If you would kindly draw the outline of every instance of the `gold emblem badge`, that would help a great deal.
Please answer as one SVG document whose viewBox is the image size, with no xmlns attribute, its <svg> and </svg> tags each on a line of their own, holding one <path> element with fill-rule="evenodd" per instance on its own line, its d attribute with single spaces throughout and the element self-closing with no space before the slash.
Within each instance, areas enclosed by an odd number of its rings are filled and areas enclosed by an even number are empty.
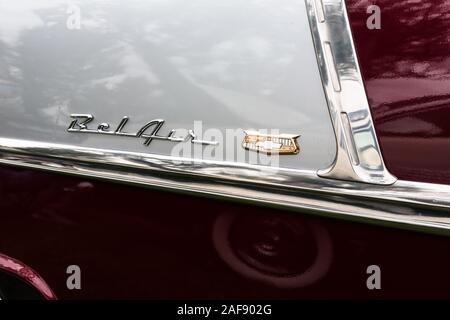
<svg viewBox="0 0 450 320">
<path fill-rule="evenodd" d="M 245 136 L 242 145 L 245 149 L 258 152 L 262 152 L 268 154 L 295 154 L 299 153 L 300 149 L 297 139 L 301 136 L 300 135 L 280 134 L 281 135 L 262 134 L 258 132 L 254 131 L 244 131 L 246 135 Z"/>
</svg>

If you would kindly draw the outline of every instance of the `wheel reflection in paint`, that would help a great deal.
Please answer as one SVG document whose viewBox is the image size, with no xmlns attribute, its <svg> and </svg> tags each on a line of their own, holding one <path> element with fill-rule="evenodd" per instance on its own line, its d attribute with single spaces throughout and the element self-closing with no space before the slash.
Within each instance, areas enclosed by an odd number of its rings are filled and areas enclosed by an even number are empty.
<svg viewBox="0 0 450 320">
<path fill-rule="evenodd" d="M 312 285 L 324 277 L 329 270 L 332 262 L 333 252 L 332 242 L 328 231 L 320 223 L 309 221 L 301 217 L 285 215 L 253 215 L 224 213 L 215 220 L 213 227 L 213 243 L 220 257 L 236 272 L 248 278 L 281 288 L 298 288 Z"/>
</svg>

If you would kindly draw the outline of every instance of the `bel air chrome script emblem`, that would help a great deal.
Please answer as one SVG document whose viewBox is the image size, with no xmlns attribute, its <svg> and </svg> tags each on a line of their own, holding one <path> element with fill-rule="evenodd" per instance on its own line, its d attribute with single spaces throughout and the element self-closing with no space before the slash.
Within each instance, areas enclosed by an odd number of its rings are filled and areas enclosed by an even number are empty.
<svg viewBox="0 0 450 320">
<path fill-rule="evenodd" d="M 301 135 L 279 134 L 281 135 L 261 134 L 255 131 L 245 131 L 245 136 L 242 145 L 245 149 L 253 151 L 262 152 L 268 154 L 296 154 L 300 152 L 300 148 L 297 140 Z"/>
<path fill-rule="evenodd" d="M 158 133 L 164 124 L 165 120 L 160 119 L 156 119 L 148 122 L 136 132 L 132 133 L 126 132 L 124 131 L 125 127 L 129 120 L 127 116 L 123 117 L 115 130 L 110 130 L 110 125 L 107 123 L 102 123 L 98 125 L 96 129 L 92 129 L 88 128 L 88 124 L 94 119 L 94 116 L 90 114 L 71 114 L 70 117 L 74 119 L 67 130 L 70 132 L 85 133 L 99 134 L 121 136 L 137 138 L 144 138 L 144 146 L 149 146 L 153 140 L 163 140 L 173 142 L 186 142 L 190 140 L 193 144 L 210 145 L 218 145 L 219 141 L 209 141 L 199 140 L 193 130 L 188 130 L 188 134 L 184 137 L 174 137 L 176 130 L 171 130 L 166 136 L 158 135 Z"/>
</svg>

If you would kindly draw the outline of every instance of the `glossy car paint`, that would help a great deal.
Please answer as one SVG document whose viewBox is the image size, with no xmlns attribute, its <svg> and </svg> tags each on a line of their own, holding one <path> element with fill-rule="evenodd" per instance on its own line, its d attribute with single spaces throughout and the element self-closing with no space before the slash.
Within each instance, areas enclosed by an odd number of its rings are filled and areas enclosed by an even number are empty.
<svg viewBox="0 0 450 320">
<path fill-rule="evenodd" d="M 380 0 L 366 1 L 346 0 L 353 33 L 375 125 L 385 161 L 389 170 L 400 179 L 436 183 L 450 184 L 450 1 L 444 0 L 401 1 Z M 369 15 L 366 11 L 369 4 L 379 5 L 381 12 L 381 29 L 369 30 L 366 25 Z"/>
<path fill-rule="evenodd" d="M 449 298 L 450 279 L 448 273 L 450 262 L 446 257 L 450 243 L 448 238 L 338 221 L 242 204 L 235 204 L 183 195 L 52 174 L 2 167 L 0 171 L 0 252 L 21 262 L 34 269 L 44 279 L 59 298 L 320 298 Z M 67 267 L 74 264 L 82 268 L 82 290 L 67 290 Z M 380 266 L 382 273 L 382 290 L 367 290 L 367 267 L 374 264 Z M 323 269 L 314 269 L 313 277 L 308 277 L 308 267 L 313 264 L 321 256 Z M 356 1 L 348 1 L 354 22 L 354 13 L 361 9 Z"/>
<path fill-rule="evenodd" d="M 450 298 L 448 271 L 450 267 L 450 261 L 446 256 L 450 243 L 450 238 L 322 218 L 277 210 L 122 185 L 118 185 L 26 170 L 3 168 L 0 172 L 0 221 L 0 252 L 23 262 L 38 272 L 60 299 L 95 298 L 213 298 L 221 299 L 254 298 Z M 366 270 L 369 265 L 380 265 L 382 290 L 368 290 L 366 284 L 368 276 Z M 81 269 L 81 290 L 68 290 L 66 269 L 70 265 L 79 265 Z"/>
<path fill-rule="evenodd" d="M 267 164 L 262 160 L 240 147 L 246 129 L 277 130 L 269 133 L 282 133 L 300 135 L 301 154 L 280 156 L 279 166 L 299 169 L 314 170 L 328 168 L 335 158 L 336 144 L 317 65 L 304 0 L 239 1 L 181 0 L 151 1 L 79 1 L 73 6 L 65 0 L 41 1 L 0 1 L 0 137 L 79 146 L 207 159 Z M 105 122 L 115 129 L 124 115 L 131 118 L 124 131 L 135 132 L 154 118 L 167 120 L 160 134 L 168 134 L 171 129 L 178 129 L 175 136 L 184 136 L 187 129 L 193 129 L 200 139 L 221 141 L 219 147 L 194 154 L 189 141 L 175 148 L 173 142 L 153 141 L 149 147 L 144 146 L 142 139 L 66 132 L 73 114 L 94 114 L 93 128 Z M 71 24 L 79 13 L 80 29 Z M 237 136 L 226 139 L 227 131 Z"/>
</svg>

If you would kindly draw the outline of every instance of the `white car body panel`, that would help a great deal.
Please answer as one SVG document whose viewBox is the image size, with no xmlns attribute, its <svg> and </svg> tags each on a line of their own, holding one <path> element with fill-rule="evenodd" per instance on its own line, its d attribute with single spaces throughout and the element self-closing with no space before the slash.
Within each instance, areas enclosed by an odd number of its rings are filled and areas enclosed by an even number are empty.
<svg viewBox="0 0 450 320">
<path fill-rule="evenodd" d="M 266 130 L 299 135 L 300 154 L 279 156 L 280 167 L 314 171 L 330 167 L 336 155 L 336 142 L 318 68 L 304 0 L 225 1 L 195 0 L 134 1 L 119 1 L 2 1 L 0 5 L 0 137 L 78 146 L 164 155 L 173 155 L 173 143 L 154 140 L 148 148 L 139 141 L 124 137 L 80 134 L 66 132 L 73 113 L 94 115 L 93 127 L 104 121 L 116 127 L 124 115 L 130 117 L 127 131 L 135 131 L 154 118 L 166 121 L 159 134 L 166 134 L 172 129 L 193 129 L 195 121 L 202 121 L 202 132 L 195 132 L 201 137 L 209 128 L 218 129 L 223 136 L 219 151 L 188 155 L 198 158 L 266 164 L 258 157 L 250 157 L 241 145 L 245 129 Z M 225 138 L 227 128 L 238 133 L 237 140 Z"/>
</svg>

